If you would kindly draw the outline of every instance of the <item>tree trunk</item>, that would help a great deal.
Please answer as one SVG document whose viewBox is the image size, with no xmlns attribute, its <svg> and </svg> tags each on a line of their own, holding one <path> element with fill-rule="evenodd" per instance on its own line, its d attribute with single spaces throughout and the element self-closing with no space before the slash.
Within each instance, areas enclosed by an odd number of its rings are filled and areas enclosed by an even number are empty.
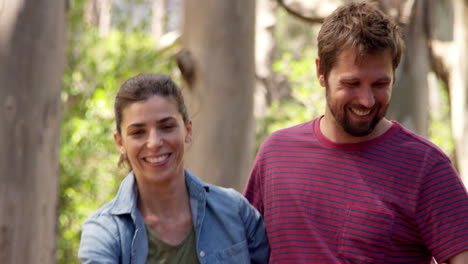
<svg viewBox="0 0 468 264">
<path fill-rule="evenodd" d="M 455 151 L 455 158 L 453 161 L 456 165 L 462 179 L 467 186 L 468 182 L 468 76 L 468 54 L 466 50 L 468 38 L 467 28 L 468 24 L 468 19 L 466 15 L 468 11 L 468 0 L 434 0 L 430 2 L 431 14 L 431 18 L 430 22 L 432 64 L 434 72 L 436 72 L 439 78 L 445 82 L 448 88 L 451 111 L 451 125 Z"/>
<path fill-rule="evenodd" d="M 454 45 L 456 52 L 454 51 L 455 59 L 449 79 L 451 110 L 452 130 L 455 144 L 457 163 L 460 174 L 466 186 L 468 186 L 468 54 L 467 50 L 468 36 L 468 0 L 453 0 L 454 12 Z"/>
<path fill-rule="evenodd" d="M 101 36 L 106 36 L 109 34 L 111 27 L 112 15 L 112 0 L 100 0 L 99 2 L 100 6 L 99 11 L 99 31 Z"/>
<path fill-rule="evenodd" d="M 0 1 L 3 5 L 0 11 L 0 78 L 2 85 L 0 92 L 0 150 L 0 233 L 0 264 L 16 263 L 55 263 L 58 174 L 58 159 L 61 103 L 60 94 L 65 55 L 66 9 L 66 1 L 38 0 L 31 1 L 17 0 L 13 1 Z"/>
<path fill-rule="evenodd" d="M 192 143 L 188 150 L 186 162 L 187 168 L 208 182 L 236 188 L 240 191 L 244 186 L 250 169 L 254 151 L 254 142 L 253 95 L 255 72 L 254 53 L 255 1 L 249 0 L 223 1 L 213 0 L 185 0 L 185 17 L 183 33 L 183 43 L 184 49 L 193 59 L 193 78 L 189 78 L 185 75 L 186 82 L 184 92 L 193 121 L 194 134 Z"/>
<path fill-rule="evenodd" d="M 166 7 L 167 19 L 165 29 L 166 32 L 179 31 L 181 31 L 182 23 L 182 13 L 184 9 L 184 0 L 166 0 Z"/>
<path fill-rule="evenodd" d="M 404 29 L 404 38 L 406 46 L 400 66 L 397 70 L 395 84 L 393 90 L 392 101 L 388 114 L 389 118 L 397 120 L 409 129 L 423 136 L 427 136 L 429 117 L 429 110 L 427 106 L 429 102 L 428 79 L 428 74 L 430 70 L 430 62 L 428 42 L 427 6 L 428 4 L 427 0 L 415 0 L 412 8 L 410 20 Z"/>
<path fill-rule="evenodd" d="M 98 0 L 87 0 L 87 1 L 84 12 L 84 19 L 86 22 L 96 26 L 99 24 L 99 5 Z"/>
<path fill-rule="evenodd" d="M 257 0 L 256 15 L 255 50 L 255 67 L 256 75 L 254 105 L 254 115 L 256 119 L 265 116 L 269 105 L 269 91 L 271 84 L 273 84 L 274 73 L 272 68 L 274 52 L 275 48 L 274 29 L 277 21 L 275 13 L 276 5 L 276 0 Z"/>
<path fill-rule="evenodd" d="M 101 36 L 107 36 L 111 28 L 112 16 L 112 0 L 88 0 L 86 4 L 85 13 L 84 15 L 87 22 L 93 25 L 98 26 L 99 30 Z"/>
<path fill-rule="evenodd" d="M 152 7 L 152 33 L 154 38 L 155 38 L 158 42 L 165 32 L 165 19 L 166 13 L 165 0 L 153 0 Z"/>
</svg>

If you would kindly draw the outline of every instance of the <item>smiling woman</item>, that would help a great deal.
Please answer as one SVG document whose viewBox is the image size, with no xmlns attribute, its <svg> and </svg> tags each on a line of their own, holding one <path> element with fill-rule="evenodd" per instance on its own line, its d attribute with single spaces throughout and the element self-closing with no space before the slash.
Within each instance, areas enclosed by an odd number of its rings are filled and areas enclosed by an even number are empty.
<svg viewBox="0 0 468 264">
<path fill-rule="evenodd" d="M 183 159 L 185 144 L 191 142 L 191 121 L 189 121 L 185 105 L 180 91 L 174 83 L 168 78 L 160 78 L 159 85 L 154 85 L 149 75 L 142 75 L 124 83 L 116 97 L 115 109 L 117 132 L 113 135 L 121 153 L 121 162 L 125 162 L 133 171 L 140 189 L 147 187 L 152 187 L 151 183 L 162 181 L 156 188 L 167 188 L 164 184 L 170 184 L 176 181 L 184 181 L 184 174 Z"/>
<path fill-rule="evenodd" d="M 269 247 L 262 218 L 258 212 L 235 190 L 218 187 L 203 182 L 184 168 L 184 154 L 186 145 L 192 141 L 192 123 L 189 119 L 182 95 L 175 83 L 167 76 L 152 74 L 141 74 L 128 80 L 121 86 L 115 101 L 116 130 L 114 138 L 121 154 L 119 164 L 127 164 L 131 171 L 123 181 L 115 198 L 103 206 L 87 219 L 83 226 L 79 257 L 85 263 L 209 263 L 220 261 L 224 263 L 268 263 Z"/>
<path fill-rule="evenodd" d="M 123 110 L 123 119 L 121 125 L 122 129 L 121 133 L 116 132 L 114 137 L 122 155 L 132 167 L 140 189 L 152 186 L 153 182 L 158 188 L 166 188 L 165 184 L 170 184 L 175 181 L 183 181 L 183 157 L 185 144 L 191 142 L 191 122 L 184 123 L 182 115 L 178 111 L 174 99 L 166 98 L 157 95 L 145 100 L 136 102 L 130 105 Z"/>
</svg>

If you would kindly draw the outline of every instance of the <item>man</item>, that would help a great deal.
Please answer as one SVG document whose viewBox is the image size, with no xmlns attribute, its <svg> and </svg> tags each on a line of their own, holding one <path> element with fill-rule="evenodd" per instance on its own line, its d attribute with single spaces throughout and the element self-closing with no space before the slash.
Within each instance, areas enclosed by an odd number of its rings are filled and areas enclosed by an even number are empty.
<svg viewBox="0 0 468 264">
<path fill-rule="evenodd" d="M 325 20 L 318 37 L 317 75 L 321 85 L 325 87 L 327 104 L 324 116 L 309 122 L 275 132 L 267 138 L 260 149 L 244 195 L 263 214 L 271 247 L 270 263 L 431 263 L 433 257 L 440 263 L 468 263 L 468 197 L 467 192 L 449 159 L 441 150 L 425 139 L 406 129 L 396 122 L 387 120 L 385 116 L 390 100 L 395 71 L 400 61 L 403 43 L 397 25 L 370 3 L 361 2 L 347 5 L 338 9 Z"/>
</svg>

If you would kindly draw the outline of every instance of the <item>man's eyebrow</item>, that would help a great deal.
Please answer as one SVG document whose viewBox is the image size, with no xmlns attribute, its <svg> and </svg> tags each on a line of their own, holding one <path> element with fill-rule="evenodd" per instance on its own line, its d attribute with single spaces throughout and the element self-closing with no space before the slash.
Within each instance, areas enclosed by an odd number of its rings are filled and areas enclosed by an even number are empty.
<svg viewBox="0 0 468 264">
<path fill-rule="evenodd" d="M 360 81 L 360 79 L 355 77 L 343 77 L 338 80 L 342 82 L 343 81 L 347 82 L 350 81 Z"/>
<path fill-rule="evenodd" d="M 390 81 L 393 79 L 391 77 L 386 76 L 384 77 L 380 78 L 376 81 Z"/>
<path fill-rule="evenodd" d="M 340 81 L 360 81 L 360 79 L 355 77 L 353 77 L 349 76 L 351 77 L 343 77 L 338 80 Z M 392 79 L 393 78 L 386 76 L 384 76 L 376 80 L 376 82 L 383 81 L 391 81 Z"/>
</svg>

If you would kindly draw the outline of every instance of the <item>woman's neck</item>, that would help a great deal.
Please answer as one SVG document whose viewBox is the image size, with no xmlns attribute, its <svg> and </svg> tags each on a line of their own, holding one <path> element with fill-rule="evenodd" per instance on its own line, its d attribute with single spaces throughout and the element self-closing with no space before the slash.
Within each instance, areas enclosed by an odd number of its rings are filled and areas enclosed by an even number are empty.
<svg viewBox="0 0 468 264">
<path fill-rule="evenodd" d="M 167 219 L 176 217 L 185 211 L 190 209 L 188 192 L 186 186 L 184 176 L 175 181 L 169 182 L 168 184 L 162 185 L 158 185 L 142 184 L 138 186 L 139 192 L 138 203 L 138 207 L 143 217 L 147 217 L 154 218 L 154 217 Z"/>
<path fill-rule="evenodd" d="M 188 234 L 192 226 L 192 218 L 189 196 L 183 176 L 182 181 L 173 183 L 166 186 L 139 186 L 138 208 L 143 218 L 144 223 L 155 233 L 158 238 L 172 245 L 178 245 Z"/>
</svg>

